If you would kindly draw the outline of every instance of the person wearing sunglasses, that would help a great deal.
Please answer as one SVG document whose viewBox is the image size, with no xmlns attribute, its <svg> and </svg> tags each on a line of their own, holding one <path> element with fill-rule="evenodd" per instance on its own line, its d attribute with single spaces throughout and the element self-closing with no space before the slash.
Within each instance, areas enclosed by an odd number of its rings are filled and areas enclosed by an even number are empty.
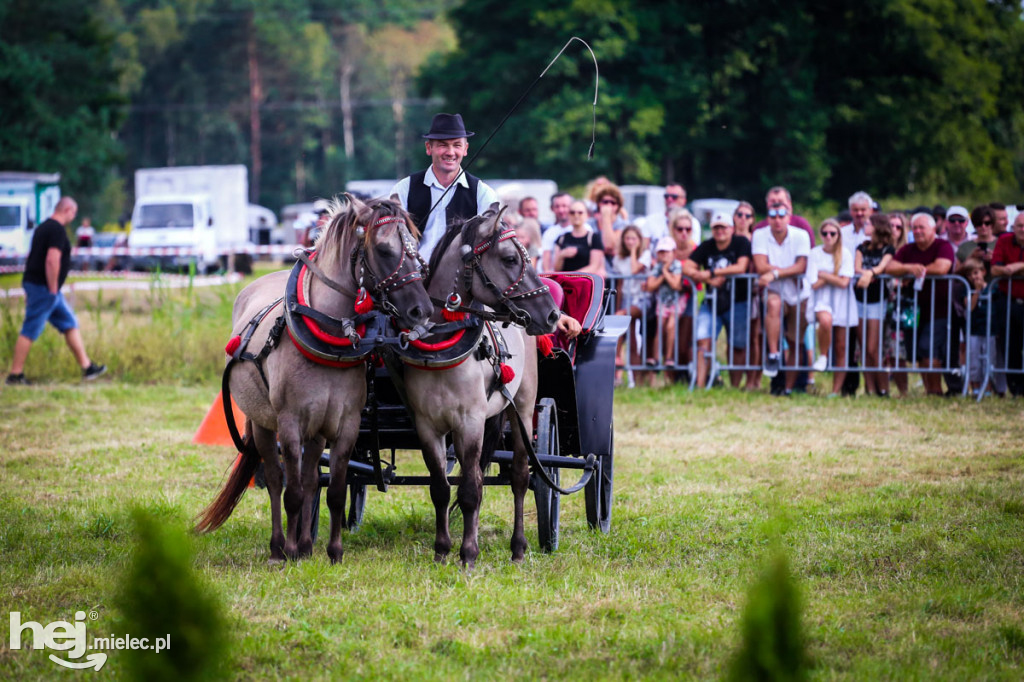
<svg viewBox="0 0 1024 682">
<path fill-rule="evenodd" d="M 762 363 L 761 354 L 762 335 L 760 314 L 762 305 L 761 294 L 757 287 L 750 287 L 749 292 L 749 364 L 758 366 Z M 752 204 L 745 200 L 739 202 L 733 213 L 734 236 L 744 237 L 752 242 L 755 215 Z M 761 369 L 749 369 L 743 389 L 751 391 L 756 390 L 761 386 Z M 747 274 L 757 274 L 752 257 L 748 261 Z"/>
<path fill-rule="evenodd" d="M 783 204 L 786 208 L 788 212 L 788 220 L 790 225 L 800 228 L 807 234 L 811 247 L 815 246 L 816 240 L 814 228 L 811 225 L 804 217 L 794 214 L 792 199 L 788 189 L 782 186 L 776 186 L 771 188 L 766 192 L 765 199 L 765 205 L 769 207 L 777 203 Z M 753 231 L 757 231 L 770 226 L 770 221 L 766 218 L 753 225 Z"/>
<path fill-rule="evenodd" d="M 589 272 L 603 277 L 605 273 L 605 257 L 600 233 L 595 231 L 588 225 L 586 205 L 581 201 L 575 201 L 570 208 L 570 216 L 571 230 L 561 235 L 555 242 L 554 270 L 559 271 L 570 271 Z"/>
<path fill-rule="evenodd" d="M 606 256 L 610 259 L 614 257 L 618 249 L 621 232 L 628 224 L 623 210 L 624 198 L 618 187 L 608 181 L 595 191 L 594 198 L 597 208 L 592 224 L 600 234 L 604 247 Z"/>
<path fill-rule="evenodd" d="M 819 229 L 823 244 L 811 249 L 807 265 L 806 280 L 810 289 L 810 298 L 807 308 L 807 324 L 817 323 L 818 355 L 812 366 L 815 371 L 824 372 L 829 365 L 828 353 L 832 352 L 833 378 L 832 392 L 828 397 L 837 397 L 841 391 L 846 373 L 842 368 L 848 363 L 846 350 L 850 337 L 849 330 L 859 323 L 858 313 L 849 285 L 854 273 L 854 260 L 850 251 L 843 246 L 843 236 L 838 221 L 830 218 L 824 221 Z"/>
<path fill-rule="evenodd" d="M 651 214 L 636 222 L 645 232 L 647 238 L 652 246 L 663 236 L 672 236 L 669 226 L 670 214 L 686 207 L 687 203 L 687 193 L 685 187 L 677 183 L 670 183 L 665 186 L 664 196 L 665 210 L 664 214 Z M 694 215 L 692 221 L 694 235 L 701 235 L 701 224 Z"/>
<path fill-rule="evenodd" d="M 929 275 L 946 275 L 951 272 L 955 258 L 955 252 L 950 242 L 937 238 L 935 231 L 935 219 L 928 213 L 920 212 L 911 217 L 911 229 L 914 235 L 914 242 L 906 245 L 898 250 L 886 268 L 886 273 L 896 277 L 910 277 L 924 281 L 916 297 L 918 311 L 916 334 L 917 346 L 915 350 L 919 366 L 926 368 L 938 368 L 943 366 L 947 359 L 958 364 L 960 359 L 947 352 L 949 345 L 947 329 L 949 322 L 951 293 L 948 281 L 935 282 L 924 279 Z M 926 372 L 920 375 L 927 395 L 942 395 L 941 377 L 938 373 Z M 965 208 L 953 206 L 950 211 L 960 208 L 966 214 Z"/>
<path fill-rule="evenodd" d="M 981 261 L 985 266 L 986 279 L 990 279 L 991 260 L 992 252 L 997 238 L 994 233 L 996 220 L 994 211 L 987 205 L 979 205 L 972 210 L 970 216 L 971 222 L 975 228 L 975 238 L 963 242 L 956 251 L 957 264 L 962 264 L 969 258 L 973 257 Z"/>
<path fill-rule="evenodd" d="M 798 341 L 802 343 L 805 327 L 805 310 L 808 293 L 804 285 L 804 277 L 811 248 L 810 241 L 805 231 L 790 224 L 790 211 L 783 202 L 769 204 L 768 213 L 769 229 L 755 230 L 752 245 L 752 254 L 759 277 L 758 281 L 765 293 L 764 333 L 767 352 L 762 373 L 771 379 L 778 374 L 781 364 L 780 348 L 783 324 L 788 345 L 786 364 L 793 367 L 798 364 Z M 786 371 L 782 395 L 790 395 L 796 383 L 797 371 Z"/>
<path fill-rule="evenodd" d="M 965 207 L 958 205 L 954 205 L 947 210 L 946 217 L 947 230 L 945 238 L 953 247 L 954 252 L 965 242 L 970 238 L 970 231 L 969 214 Z"/>
</svg>

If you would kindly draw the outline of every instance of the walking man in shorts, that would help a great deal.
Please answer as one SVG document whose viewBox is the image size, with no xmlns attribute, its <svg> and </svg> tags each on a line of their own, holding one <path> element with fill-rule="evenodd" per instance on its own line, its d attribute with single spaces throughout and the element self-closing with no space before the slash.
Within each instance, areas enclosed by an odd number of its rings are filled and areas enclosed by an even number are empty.
<svg viewBox="0 0 1024 682">
<path fill-rule="evenodd" d="M 6 380 L 7 385 L 30 384 L 24 374 L 24 366 L 33 343 L 41 334 L 48 321 L 64 336 L 68 346 L 82 370 L 84 380 L 92 380 L 106 372 L 106 365 L 95 365 L 86 353 L 76 317 L 60 291 L 70 268 L 71 245 L 65 227 L 76 217 L 78 206 L 72 197 L 63 197 L 56 206 L 53 215 L 35 229 L 23 276 L 26 304 L 25 320 L 15 345 L 10 372 Z"/>
</svg>

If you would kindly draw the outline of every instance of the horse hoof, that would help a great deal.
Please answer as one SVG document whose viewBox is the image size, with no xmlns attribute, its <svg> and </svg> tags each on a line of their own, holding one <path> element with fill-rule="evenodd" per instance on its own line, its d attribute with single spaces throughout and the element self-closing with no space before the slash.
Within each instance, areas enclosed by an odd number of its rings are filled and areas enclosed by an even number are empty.
<svg viewBox="0 0 1024 682">
<path fill-rule="evenodd" d="M 313 552 L 313 544 L 311 540 L 307 542 L 302 542 L 298 545 L 297 554 L 299 558 L 306 558 L 311 556 Z"/>
<path fill-rule="evenodd" d="M 436 553 L 434 559 L 435 563 L 443 565 L 447 563 L 448 555 L 440 553 Z"/>
<path fill-rule="evenodd" d="M 329 546 L 327 549 L 327 553 L 332 564 L 336 564 L 341 563 L 343 556 L 343 550 L 339 547 L 333 547 Z"/>
<path fill-rule="evenodd" d="M 268 568 L 273 569 L 278 569 L 283 568 L 286 562 L 284 558 L 271 557 L 267 562 Z"/>
</svg>

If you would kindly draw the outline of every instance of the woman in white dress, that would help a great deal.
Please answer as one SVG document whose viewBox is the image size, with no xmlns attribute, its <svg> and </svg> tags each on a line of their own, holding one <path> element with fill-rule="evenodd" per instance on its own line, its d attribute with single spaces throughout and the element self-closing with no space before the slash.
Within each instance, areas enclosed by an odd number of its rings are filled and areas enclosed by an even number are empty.
<svg viewBox="0 0 1024 682">
<path fill-rule="evenodd" d="M 843 247 L 839 222 L 828 218 L 819 228 L 823 243 L 812 249 L 807 264 L 806 279 L 812 292 L 807 309 L 808 323 L 817 322 L 818 356 L 813 365 L 815 371 L 824 371 L 829 365 L 827 354 L 831 348 L 833 355 L 833 365 L 846 366 L 849 328 L 857 326 L 859 319 L 855 300 L 849 284 L 854 274 L 854 259 L 850 251 Z M 833 385 L 830 397 L 839 395 L 846 371 L 833 371 Z"/>
</svg>

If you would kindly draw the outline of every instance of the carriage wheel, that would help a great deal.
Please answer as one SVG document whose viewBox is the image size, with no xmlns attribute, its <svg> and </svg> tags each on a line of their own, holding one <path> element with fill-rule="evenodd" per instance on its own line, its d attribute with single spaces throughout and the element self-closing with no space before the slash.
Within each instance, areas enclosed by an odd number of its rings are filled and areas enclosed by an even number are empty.
<svg viewBox="0 0 1024 682">
<path fill-rule="evenodd" d="M 604 533 L 610 532 L 612 499 L 613 493 L 614 459 L 613 450 L 614 433 L 612 429 L 608 453 L 598 458 L 598 468 L 585 488 L 585 497 L 587 521 L 590 527 L 599 529 Z"/>
<path fill-rule="evenodd" d="M 532 477 L 537 509 L 539 543 L 543 551 L 552 552 L 557 549 L 559 536 L 560 494 L 549 486 L 535 473 Z M 537 423 L 536 451 L 538 455 L 560 455 L 557 420 L 553 400 L 541 400 Z M 559 484 L 559 469 L 556 467 L 544 468 L 553 483 Z"/>
<path fill-rule="evenodd" d="M 349 509 L 347 519 L 347 526 L 350 531 L 354 531 L 358 529 L 362 522 L 365 508 L 367 494 L 366 485 L 353 483 L 349 485 Z"/>
</svg>

